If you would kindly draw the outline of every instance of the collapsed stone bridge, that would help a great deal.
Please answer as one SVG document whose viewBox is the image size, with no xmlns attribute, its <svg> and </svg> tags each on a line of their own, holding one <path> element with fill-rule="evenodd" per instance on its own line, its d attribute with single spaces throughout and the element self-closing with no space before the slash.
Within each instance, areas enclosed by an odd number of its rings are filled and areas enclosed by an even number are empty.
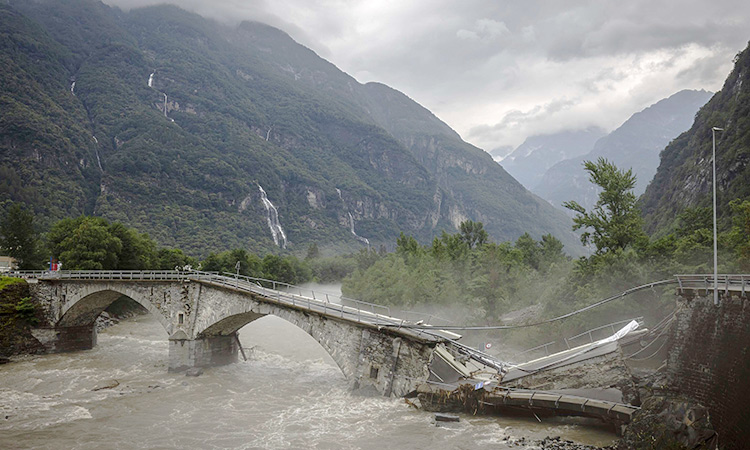
<svg viewBox="0 0 750 450">
<path fill-rule="evenodd" d="M 190 368 L 228 364 L 236 361 L 241 350 L 236 332 L 246 324 L 270 314 L 286 320 L 305 331 L 325 349 L 340 368 L 353 389 L 376 392 L 388 396 L 401 396 L 414 390 L 419 383 L 428 379 L 430 362 L 436 345 L 458 336 L 447 332 L 401 329 L 397 325 L 404 322 L 390 316 L 386 307 L 344 299 L 343 304 L 332 302 L 329 297 L 305 296 L 279 290 L 281 283 L 245 277 L 231 277 L 201 272 L 120 272 L 76 271 L 57 273 L 22 273 L 30 284 L 32 295 L 43 306 L 48 326 L 32 330 L 35 336 L 51 353 L 89 349 L 96 345 L 96 319 L 102 311 L 122 295 L 141 305 L 157 318 L 169 335 L 169 371 L 181 371 Z"/>
</svg>

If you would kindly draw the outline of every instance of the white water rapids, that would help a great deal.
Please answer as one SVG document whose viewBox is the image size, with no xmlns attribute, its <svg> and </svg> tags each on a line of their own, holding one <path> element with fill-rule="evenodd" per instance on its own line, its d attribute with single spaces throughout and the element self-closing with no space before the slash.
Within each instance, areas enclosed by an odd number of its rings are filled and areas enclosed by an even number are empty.
<svg viewBox="0 0 750 450">
<path fill-rule="evenodd" d="M 265 190 L 258 183 L 259 190 L 261 194 L 261 199 L 266 210 L 267 216 L 267 222 L 275 244 L 283 248 L 286 248 L 287 238 L 285 233 L 280 223 L 277 209 L 268 198 Z"/>
</svg>

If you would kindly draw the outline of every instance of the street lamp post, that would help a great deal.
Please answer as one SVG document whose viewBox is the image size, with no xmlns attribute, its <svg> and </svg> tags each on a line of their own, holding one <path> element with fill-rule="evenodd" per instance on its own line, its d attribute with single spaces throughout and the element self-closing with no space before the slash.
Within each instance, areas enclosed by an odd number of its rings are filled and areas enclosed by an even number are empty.
<svg viewBox="0 0 750 450">
<path fill-rule="evenodd" d="M 717 245 L 717 214 L 716 185 L 716 146 L 715 131 L 723 131 L 723 128 L 712 127 L 713 149 L 712 157 L 713 181 L 713 257 L 714 279 L 714 305 L 718 305 L 719 302 L 718 297 L 718 268 Z"/>
</svg>

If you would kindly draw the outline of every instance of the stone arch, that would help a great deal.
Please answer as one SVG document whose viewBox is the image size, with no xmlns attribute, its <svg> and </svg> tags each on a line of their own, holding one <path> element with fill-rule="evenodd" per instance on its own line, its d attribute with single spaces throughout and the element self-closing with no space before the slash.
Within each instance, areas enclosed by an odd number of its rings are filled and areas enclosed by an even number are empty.
<svg viewBox="0 0 750 450">
<path fill-rule="evenodd" d="M 348 324 L 286 308 L 274 308 L 266 314 L 250 311 L 236 314 L 223 318 L 196 334 L 196 338 L 206 338 L 231 335 L 237 332 L 246 325 L 260 318 L 270 315 L 277 317 L 295 326 L 303 331 L 319 344 L 337 365 L 347 380 L 352 381 L 356 378 L 357 356 L 362 329 L 352 326 Z"/>
<path fill-rule="evenodd" d="M 129 298 L 143 307 L 156 317 L 168 334 L 171 330 L 170 320 L 156 307 L 149 301 L 134 293 L 129 290 L 109 285 L 103 288 L 90 286 L 74 298 L 68 300 L 63 307 L 61 315 L 56 324 L 57 327 L 78 327 L 92 325 L 96 319 L 109 305 L 122 296 Z"/>
</svg>

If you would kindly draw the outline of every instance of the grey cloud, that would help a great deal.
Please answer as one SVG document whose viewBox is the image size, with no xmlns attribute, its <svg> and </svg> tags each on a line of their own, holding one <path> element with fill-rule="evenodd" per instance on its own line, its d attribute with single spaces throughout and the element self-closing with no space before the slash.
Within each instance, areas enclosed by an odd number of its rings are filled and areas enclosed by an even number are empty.
<svg viewBox="0 0 750 450">
<path fill-rule="evenodd" d="M 712 55 L 695 60 L 691 66 L 677 73 L 676 77 L 680 79 L 700 85 L 709 83 L 713 80 L 726 76 L 725 68 L 729 61 L 724 54 L 712 54 Z"/>
<path fill-rule="evenodd" d="M 506 113 L 498 122 L 493 125 L 489 125 L 485 124 L 474 127 L 468 131 L 467 137 L 475 139 L 494 135 L 509 128 L 514 129 L 520 128 L 530 124 L 539 123 L 550 117 L 563 111 L 568 110 L 579 102 L 573 99 L 558 99 L 542 105 L 537 105 L 527 111 L 513 110 Z"/>
</svg>

